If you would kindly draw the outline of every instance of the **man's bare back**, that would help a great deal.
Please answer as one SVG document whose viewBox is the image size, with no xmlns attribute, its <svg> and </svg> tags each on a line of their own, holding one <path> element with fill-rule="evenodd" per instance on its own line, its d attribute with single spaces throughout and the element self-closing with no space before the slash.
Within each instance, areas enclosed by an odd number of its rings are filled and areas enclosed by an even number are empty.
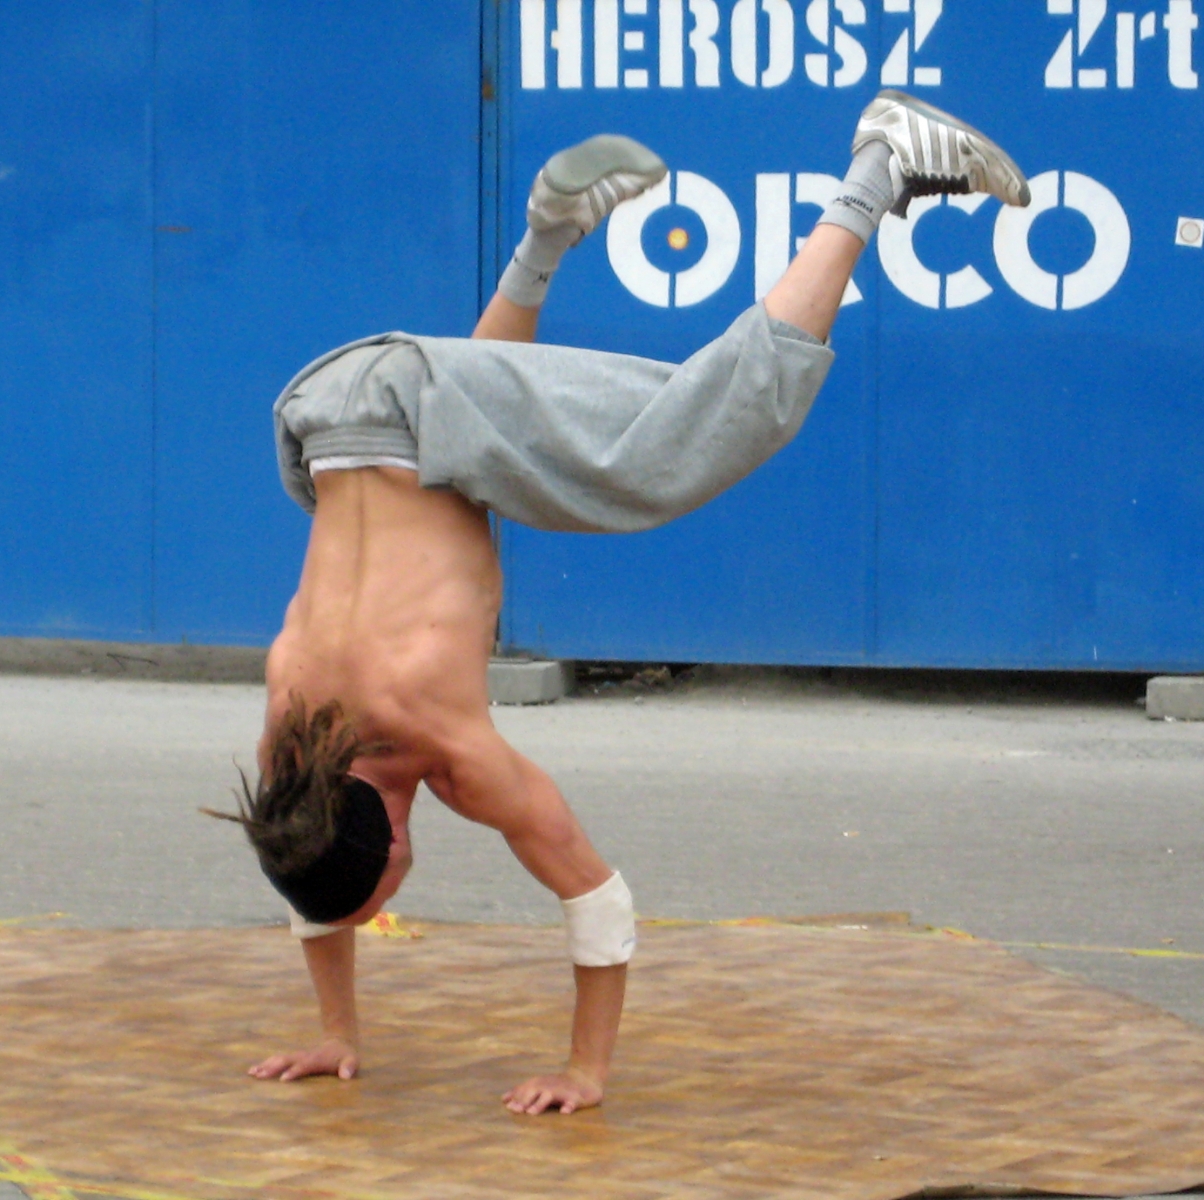
<svg viewBox="0 0 1204 1200">
<path fill-rule="evenodd" d="M 267 661 L 268 727 L 272 727 L 288 708 L 290 693 L 300 693 L 312 707 L 336 697 L 367 741 L 387 740 L 394 749 L 384 761 L 418 780 L 437 767 L 450 751 L 433 740 L 432 713 L 454 711 L 465 719 L 488 722 L 486 668 L 493 645 L 501 596 L 501 576 L 485 512 L 454 492 L 422 489 L 414 471 L 378 467 L 317 474 L 318 504 L 299 586 Z"/>
</svg>

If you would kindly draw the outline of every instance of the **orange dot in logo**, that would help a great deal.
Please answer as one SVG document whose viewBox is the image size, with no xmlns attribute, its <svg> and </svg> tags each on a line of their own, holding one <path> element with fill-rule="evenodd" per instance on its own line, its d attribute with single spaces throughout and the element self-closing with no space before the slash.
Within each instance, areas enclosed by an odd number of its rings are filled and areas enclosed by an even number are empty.
<svg viewBox="0 0 1204 1200">
<path fill-rule="evenodd" d="M 690 240 L 687 231 L 680 227 L 672 230 L 668 235 L 668 242 L 671 248 L 675 250 L 684 250 L 688 245 Z"/>
</svg>

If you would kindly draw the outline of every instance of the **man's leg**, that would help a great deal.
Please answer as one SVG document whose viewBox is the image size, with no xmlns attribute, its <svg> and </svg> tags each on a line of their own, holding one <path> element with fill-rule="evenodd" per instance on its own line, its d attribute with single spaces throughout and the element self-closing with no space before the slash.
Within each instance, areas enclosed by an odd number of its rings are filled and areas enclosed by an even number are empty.
<svg viewBox="0 0 1204 1200">
<path fill-rule="evenodd" d="M 566 251 L 592 232 L 619 203 L 637 196 L 664 178 L 668 168 L 654 152 L 629 138 L 613 135 L 600 135 L 555 154 L 536 176 L 527 205 L 528 229 L 501 278 L 497 290 L 475 328 L 472 337 L 507 341 L 534 342 L 539 315 L 550 281 Z"/>
<path fill-rule="evenodd" d="M 853 142 L 854 158 L 841 190 L 780 282 L 764 298 L 769 315 L 800 328 L 823 341 L 828 337 L 849 278 L 861 252 L 888 210 L 904 214 L 911 196 L 944 193 L 988 192 L 1006 203 L 1024 206 L 1029 202 L 1029 189 L 1021 171 L 1002 149 L 962 121 L 912 97 L 890 90 L 882 92 L 863 113 Z"/>
<path fill-rule="evenodd" d="M 655 154 L 630 139 L 602 135 L 555 155 L 537 175 L 527 206 L 528 230 L 472 334 L 473 338 L 533 343 L 546 290 L 564 252 L 592 231 L 620 203 L 641 193 L 664 177 L 667 168 Z M 561 899 L 578 901 L 608 884 L 612 872 L 593 848 L 551 777 L 504 742 L 486 716 L 473 737 L 461 735 L 455 769 L 426 781 L 440 798 L 467 817 L 499 828 L 523 865 Z M 535 1115 L 554 1105 L 566 1113 L 601 1101 L 616 1038 L 625 995 L 626 965 L 619 962 L 606 967 L 573 965 L 577 995 L 568 1065 L 562 1073 L 537 1076 L 508 1091 L 503 1099 L 511 1111 Z"/>
<path fill-rule="evenodd" d="M 840 307 L 849 279 L 866 243 L 850 231 L 834 225 L 820 223 L 815 229 L 782 278 L 765 297 L 764 304 L 769 316 L 799 328 L 822 342 L 826 342 Z"/>
<path fill-rule="evenodd" d="M 430 368 L 440 381 L 441 401 L 422 418 L 431 475 L 510 519 L 542 529 L 611 532 L 647 530 L 689 512 L 735 484 L 794 438 L 820 388 L 833 356 L 825 344 L 857 257 L 887 211 L 903 211 L 911 195 L 986 191 L 1011 204 L 1024 204 L 1028 197 L 1023 176 L 1003 151 L 959 120 L 900 93 L 884 92 L 864 111 L 853 142 L 854 159 L 843 187 L 803 250 L 762 304 L 754 306 L 680 367 L 647 359 L 554 346 L 496 346 L 470 355 L 445 353 Z"/>
<path fill-rule="evenodd" d="M 499 292 L 495 292 L 473 331 L 471 338 L 530 343 L 535 341 L 541 307 L 522 307 Z"/>
</svg>

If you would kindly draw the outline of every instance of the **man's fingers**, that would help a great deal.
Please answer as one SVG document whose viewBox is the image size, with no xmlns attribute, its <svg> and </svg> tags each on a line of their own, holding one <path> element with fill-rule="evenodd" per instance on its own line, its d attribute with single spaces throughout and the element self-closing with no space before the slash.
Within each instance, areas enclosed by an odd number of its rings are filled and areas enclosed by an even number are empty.
<svg viewBox="0 0 1204 1200">
<path fill-rule="evenodd" d="M 256 1078 L 263 1079 L 273 1078 L 277 1076 L 289 1066 L 291 1060 L 282 1055 L 276 1055 L 254 1065 L 248 1069 L 248 1074 Z"/>
<path fill-rule="evenodd" d="M 538 1090 L 524 1085 L 510 1089 L 504 1099 L 507 1106 L 511 1111 L 518 1113 L 527 1113 L 534 1099 L 538 1094 Z"/>
<path fill-rule="evenodd" d="M 333 1073 L 329 1067 L 324 1065 L 321 1060 L 312 1054 L 300 1054 L 290 1057 L 288 1067 L 279 1076 L 280 1082 L 289 1082 L 315 1074 L 324 1073 Z"/>
<path fill-rule="evenodd" d="M 526 1109 L 527 1114 L 532 1115 L 538 1115 L 545 1111 L 555 1100 L 555 1094 L 550 1090 L 544 1089 L 539 1092 L 534 1102 Z"/>
<path fill-rule="evenodd" d="M 335 1075 L 343 1080 L 349 1080 L 357 1076 L 359 1065 L 358 1056 L 355 1052 L 338 1054 L 326 1046 L 318 1051 L 276 1055 L 248 1069 L 248 1074 L 257 1079 L 277 1079 L 284 1083 L 315 1075 Z"/>
<path fill-rule="evenodd" d="M 599 1102 L 601 1098 L 600 1088 L 596 1096 L 580 1088 L 576 1081 L 566 1076 L 537 1077 L 508 1090 L 502 1097 L 502 1101 L 511 1112 L 527 1115 L 539 1115 L 554 1107 L 558 1108 L 562 1115 L 568 1115 Z"/>
</svg>

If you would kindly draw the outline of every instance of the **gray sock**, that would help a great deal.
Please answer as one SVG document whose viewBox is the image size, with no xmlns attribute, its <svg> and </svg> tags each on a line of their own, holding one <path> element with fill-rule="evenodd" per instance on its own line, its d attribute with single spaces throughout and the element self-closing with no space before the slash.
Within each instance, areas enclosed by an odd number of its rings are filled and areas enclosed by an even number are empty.
<svg viewBox="0 0 1204 1200">
<path fill-rule="evenodd" d="M 579 241 L 582 236 L 580 229 L 570 223 L 565 223 L 540 232 L 529 227 L 498 283 L 498 291 L 516 304 L 529 308 L 539 307 L 544 302 L 551 278 L 555 272 L 565 251 Z"/>
<path fill-rule="evenodd" d="M 816 223 L 837 225 L 848 230 L 867 244 L 886 213 L 895 203 L 896 197 L 889 167 L 892 151 L 884 141 L 872 140 L 855 155 L 837 196 Z"/>
</svg>

